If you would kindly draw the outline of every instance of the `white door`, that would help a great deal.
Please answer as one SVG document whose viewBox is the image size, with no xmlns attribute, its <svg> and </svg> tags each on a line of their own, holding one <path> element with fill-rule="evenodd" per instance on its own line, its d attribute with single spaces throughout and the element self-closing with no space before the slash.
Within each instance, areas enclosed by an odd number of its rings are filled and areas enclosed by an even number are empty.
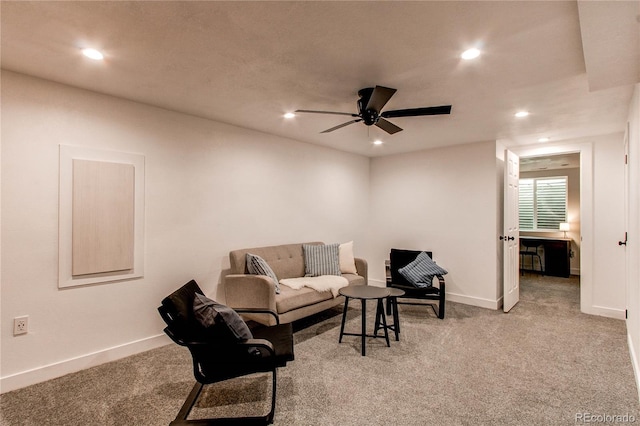
<svg viewBox="0 0 640 426">
<path fill-rule="evenodd" d="M 629 200 L 630 196 L 629 167 L 629 124 L 628 122 L 623 142 L 624 146 L 624 222 L 625 230 L 623 239 L 618 242 L 620 246 L 625 248 L 625 271 L 624 275 L 626 296 L 625 294 L 625 320 L 627 317 L 629 302 L 628 298 L 633 294 L 630 288 L 630 282 L 629 277 L 631 273 L 630 270 L 631 264 L 629 256 L 629 252 L 626 248 L 628 236 L 629 222 Z"/>
<path fill-rule="evenodd" d="M 511 151 L 506 150 L 506 160 L 504 182 L 504 230 L 503 234 L 500 238 L 504 243 L 503 257 L 504 270 L 503 277 L 503 308 L 504 312 L 509 312 L 514 305 L 519 301 L 519 195 L 519 157 Z"/>
</svg>

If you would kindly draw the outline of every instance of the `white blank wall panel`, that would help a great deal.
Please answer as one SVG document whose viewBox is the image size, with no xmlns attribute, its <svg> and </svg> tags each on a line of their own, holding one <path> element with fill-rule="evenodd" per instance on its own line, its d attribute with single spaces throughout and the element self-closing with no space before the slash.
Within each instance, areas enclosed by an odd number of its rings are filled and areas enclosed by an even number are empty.
<svg viewBox="0 0 640 426">
<path fill-rule="evenodd" d="M 73 200 L 72 223 L 72 271 L 73 276 L 128 270 L 134 269 L 134 188 L 135 170 L 133 165 L 74 159 L 73 164 Z"/>
<path fill-rule="evenodd" d="M 59 145 L 59 253 L 58 284 L 60 288 L 140 278 L 144 273 L 144 249 L 145 163 L 144 156 L 140 154 L 103 150 L 79 146 Z"/>
</svg>

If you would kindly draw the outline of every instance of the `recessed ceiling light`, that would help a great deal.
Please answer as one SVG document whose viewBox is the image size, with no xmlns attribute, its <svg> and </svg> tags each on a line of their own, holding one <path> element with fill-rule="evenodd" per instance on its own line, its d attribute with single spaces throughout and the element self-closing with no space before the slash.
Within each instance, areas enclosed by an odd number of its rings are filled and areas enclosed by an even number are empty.
<svg viewBox="0 0 640 426">
<path fill-rule="evenodd" d="M 82 49 L 82 51 L 83 55 L 91 59 L 96 60 L 100 60 L 104 59 L 104 57 L 102 53 L 95 49 L 91 48 L 84 48 L 86 49 Z"/>
<path fill-rule="evenodd" d="M 548 137 L 542 137 L 538 139 L 538 142 L 547 142 L 551 139 Z"/>
<path fill-rule="evenodd" d="M 383 141 L 378 139 L 376 140 L 374 140 L 373 144 L 376 145 L 382 145 L 383 143 Z"/>
<path fill-rule="evenodd" d="M 467 60 L 473 59 L 478 57 L 479 56 L 481 52 L 479 49 L 475 48 L 471 48 L 466 50 L 461 54 L 461 58 Z"/>
<path fill-rule="evenodd" d="M 516 113 L 515 112 L 515 117 L 521 118 L 525 117 L 529 115 L 529 112 L 527 111 L 520 111 Z"/>
<path fill-rule="evenodd" d="M 284 118 L 289 119 L 294 118 L 296 115 L 292 112 L 288 112 L 283 115 Z"/>
</svg>

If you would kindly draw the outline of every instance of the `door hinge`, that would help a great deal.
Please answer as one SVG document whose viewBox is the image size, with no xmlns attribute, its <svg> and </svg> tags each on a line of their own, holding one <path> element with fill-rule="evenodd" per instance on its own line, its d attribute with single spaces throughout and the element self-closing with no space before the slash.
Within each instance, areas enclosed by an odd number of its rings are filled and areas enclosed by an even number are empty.
<svg viewBox="0 0 640 426">
<path fill-rule="evenodd" d="M 629 310 L 625 309 L 625 319 L 628 319 L 628 311 Z"/>
</svg>

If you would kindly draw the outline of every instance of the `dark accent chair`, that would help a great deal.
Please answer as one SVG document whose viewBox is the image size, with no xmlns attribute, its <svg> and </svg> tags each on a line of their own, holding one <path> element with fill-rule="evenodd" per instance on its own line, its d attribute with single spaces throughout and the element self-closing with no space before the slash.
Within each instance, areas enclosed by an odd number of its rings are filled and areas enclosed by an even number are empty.
<svg viewBox="0 0 640 426">
<path fill-rule="evenodd" d="M 287 362 L 294 360 L 292 327 L 290 323 L 255 327 L 251 329 L 254 339 L 238 340 L 234 338 L 224 324 L 218 324 L 205 329 L 195 317 L 193 310 L 195 293 L 204 294 L 195 281 L 192 280 L 165 298 L 158 310 L 167 325 L 164 331 L 175 343 L 188 348 L 192 356 L 194 377 L 197 381 L 175 419 L 170 425 L 196 424 L 201 425 L 226 424 L 272 424 L 274 415 L 276 395 L 276 368 L 285 366 Z M 272 395 L 270 412 L 264 416 L 252 417 L 222 418 L 187 420 L 188 415 L 199 397 L 204 385 L 259 372 L 272 372 Z M 235 309 L 238 313 L 246 312 L 270 314 L 277 317 L 273 312 L 257 309 Z"/>
<path fill-rule="evenodd" d="M 401 268 L 412 262 L 423 251 L 396 249 L 391 249 L 390 254 L 390 273 L 387 279 L 387 287 L 397 288 L 403 290 L 406 294 L 398 297 L 397 304 L 416 305 L 429 305 L 440 319 L 443 319 L 445 315 L 445 281 L 443 276 L 439 275 L 434 276 L 438 279 L 438 285 L 424 288 L 417 288 L 403 277 L 398 271 Z M 413 301 L 406 301 L 406 299 L 419 300 L 431 300 L 439 302 L 437 303 L 428 303 Z M 387 303 L 387 313 L 390 314 L 390 307 Z M 426 251 L 426 252 L 432 258 L 432 252 Z M 436 304 L 438 308 L 436 311 Z"/>
</svg>

